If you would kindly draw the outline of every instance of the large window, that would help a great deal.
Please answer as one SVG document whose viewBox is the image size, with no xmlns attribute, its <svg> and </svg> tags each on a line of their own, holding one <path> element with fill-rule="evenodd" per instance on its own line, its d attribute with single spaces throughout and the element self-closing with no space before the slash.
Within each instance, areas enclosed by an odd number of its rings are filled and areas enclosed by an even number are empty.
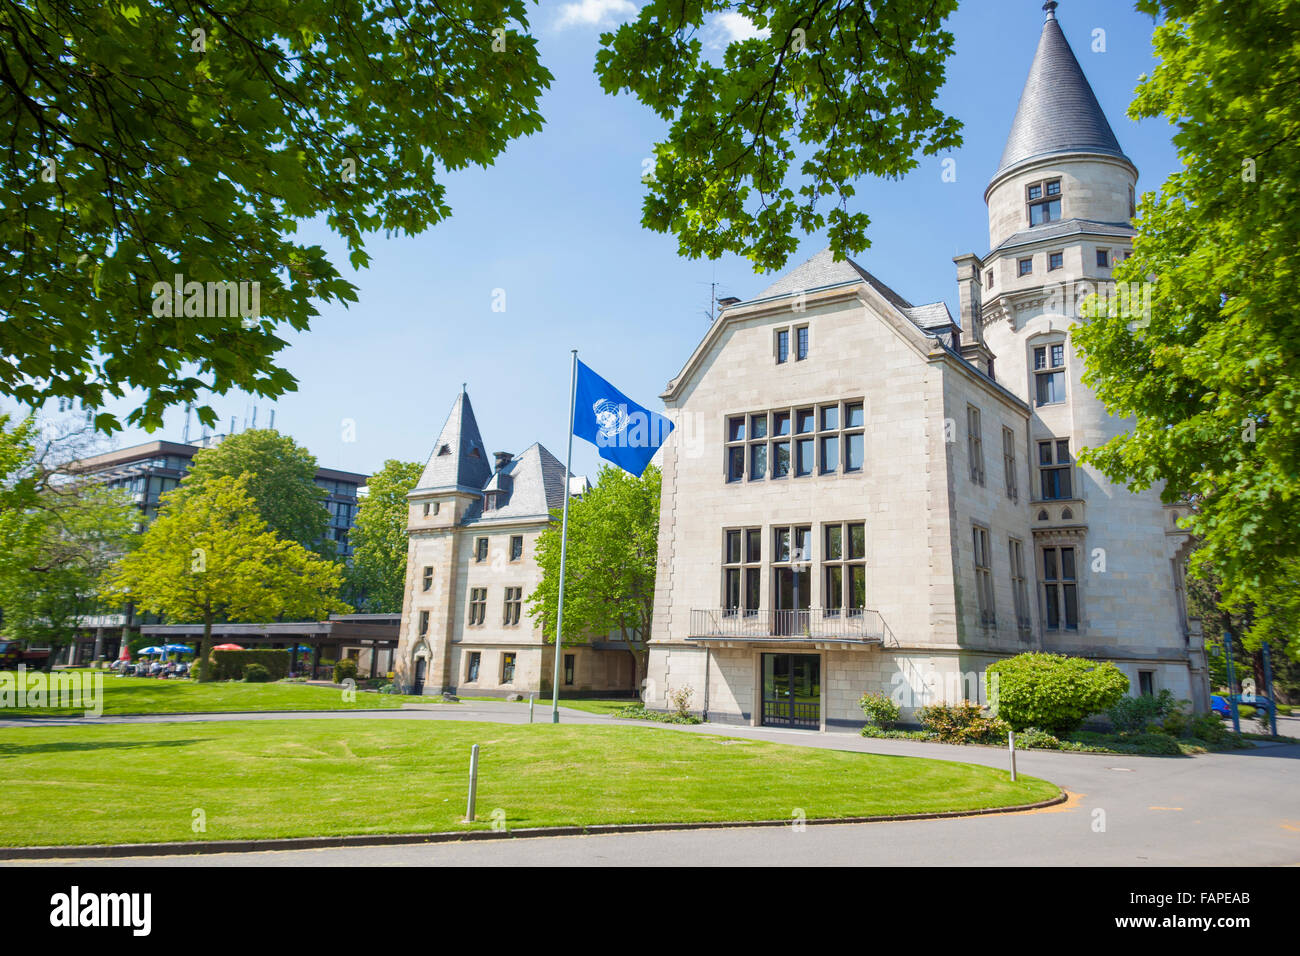
<svg viewBox="0 0 1300 956">
<path fill-rule="evenodd" d="M 985 484 L 985 475 L 980 414 L 980 410 L 971 404 L 967 406 L 968 430 L 969 468 L 971 480 L 977 484 L 981 485 Z"/>
<path fill-rule="evenodd" d="M 1061 403 L 1066 400 L 1064 343 L 1046 345 L 1033 348 L 1036 397 L 1036 404 L 1040 406 Z"/>
<path fill-rule="evenodd" d="M 434 569 L 432 566 L 425 566 L 423 569 L 422 584 L 422 590 L 426 592 L 432 590 Z"/>
<path fill-rule="evenodd" d="M 467 675 L 466 679 L 467 683 L 472 683 L 477 682 L 481 663 L 481 652 L 471 652 L 468 656 Z"/>
<path fill-rule="evenodd" d="M 743 607 L 746 616 L 758 613 L 761 583 L 761 551 L 762 533 L 760 528 L 728 530 L 724 532 L 724 555 L 723 584 L 724 606 L 728 614 L 735 615 Z"/>
<path fill-rule="evenodd" d="M 1061 220 L 1061 181 L 1056 179 L 1028 185 L 1026 193 L 1030 226 Z"/>
<path fill-rule="evenodd" d="M 1008 538 L 1008 545 L 1012 590 L 1015 606 L 1017 626 L 1023 631 L 1029 629 L 1030 622 L 1027 587 L 1024 564 L 1023 547 L 1022 542 L 1015 538 Z"/>
<path fill-rule="evenodd" d="M 1015 437 L 1013 432 L 1010 428 L 1003 426 L 1002 432 L 1003 456 L 1004 460 L 1004 474 L 1007 497 L 1014 501 L 1018 500 L 1018 487 L 1016 477 Z"/>
<path fill-rule="evenodd" d="M 506 684 L 513 683 L 515 672 L 516 653 L 509 652 L 502 655 L 502 674 L 501 683 Z"/>
<path fill-rule="evenodd" d="M 725 424 L 724 466 L 726 482 L 734 483 L 862 472 L 865 458 L 865 408 L 861 401 L 821 403 L 727 417 Z"/>
<path fill-rule="evenodd" d="M 1078 602 L 1074 547 L 1044 547 L 1042 551 L 1044 618 L 1048 630 L 1078 629 Z"/>
<path fill-rule="evenodd" d="M 487 588 L 471 588 L 467 623 L 472 626 L 483 625 L 485 618 Z"/>
<path fill-rule="evenodd" d="M 510 561 L 517 561 L 521 559 L 523 552 L 523 535 L 515 535 L 510 537 Z"/>
<path fill-rule="evenodd" d="M 522 587 L 506 587 L 504 591 L 503 610 L 503 626 L 509 626 L 519 625 L 522 597 Z"/>
<path fill-rule="evenodd" d="M 779 364 L 785 363 L 789 357 L 789 329 L 776 330 L 775 337 L 775 348 L 776 362 Z"/>
<path fill-rule="evenodd" d="M 1059 500 L 1072 498 L 1071 462 L 1068 439 L 1038 441 L 1041 489 L 1042 500 Z"/>
<path fill-rule="evenodd" d="M 976 594 L 981 626 L 993 627 L 996 622 L 988 530 L 980 525 L 973 528 L 974 562 L 976 581 Z"/>
<path fill-rule="evenodd" d="M 575 666 L 576 658 L 574 654 L 564 654 L 564 682 L 566 686 L 570 686 L 574 684 L 575 680 Z"/>
<path fill-rule="evenodd" d="M 488 558 L 489 539 L 485 537 L 481 537 L 476 540 L 475 551 L 475 563 L 483 563 Z"/>
<path fill-rule="evenodd" d="M 807 325 L 795 328 L 796 342 L 796 360 L 802 361 L 808 358 L 809 350 L 809 328 Z"/>
<path fill-rule="evenodd" d="M 425 610 L 420 612 L 419 621 L 419 634 L 422 638 L 428 634 L 430 615 L 429 611 Z"/>
<path fill-rule="evenodd" d="M 822 606 L 827 617 L 860 615 L 865 607 L 865 523 L 839 523 L 823 525 L 824 545 Z"/>
</svg>

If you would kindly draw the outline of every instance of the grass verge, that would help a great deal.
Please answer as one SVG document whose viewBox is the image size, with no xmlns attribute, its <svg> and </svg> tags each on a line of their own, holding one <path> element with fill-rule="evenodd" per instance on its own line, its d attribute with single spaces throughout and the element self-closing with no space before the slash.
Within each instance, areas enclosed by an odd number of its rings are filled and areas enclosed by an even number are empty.
<svg viewBox="0 0 1300 956">
<path fill-rule="evenodd" d="M 626 726 L 515 725 L 327 719 L 311 720 L 0 728 L 0 763 L 6 783 L 0 807 L 0 846 L 241 839 L 469 830 L 491 828 L 494 814 L 510 828 L 645 822 L 739 821 L 789 819 L 800 810 L 810 819 L 982 809 L 1031 803 L 1055 797 L 1060 791 L 1050 782 L 1023 776 L 1013 784 L 1003 770 L 945 761 L 843 752 Z M 479 822 L 463 823 L 470 745 L 480 743 Z"/>
</svg>

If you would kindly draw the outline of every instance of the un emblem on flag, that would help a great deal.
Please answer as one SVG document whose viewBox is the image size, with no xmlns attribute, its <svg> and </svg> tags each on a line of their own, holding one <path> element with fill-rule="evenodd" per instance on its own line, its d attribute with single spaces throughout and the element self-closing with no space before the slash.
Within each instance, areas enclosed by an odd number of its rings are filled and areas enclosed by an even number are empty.
<svg viewBox="0 0 1300 956">
<path fill-rule="evenodd" d="M 599 437 L 606 443 L 613 444 L 626 430 L 630 420 L 626 406 L 620 406 L 607 399 L 601 399 L 593 404 L 593 410 L 598 428 Z"/>
</svg>

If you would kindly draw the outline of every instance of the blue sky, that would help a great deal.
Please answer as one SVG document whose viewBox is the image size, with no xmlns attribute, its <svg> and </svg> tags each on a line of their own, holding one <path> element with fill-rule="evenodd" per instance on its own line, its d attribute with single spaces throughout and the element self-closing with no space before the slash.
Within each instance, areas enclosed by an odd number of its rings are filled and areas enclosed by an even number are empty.
<svg viewBox="0 0 1300 956">
<path fill-rule="evenodd" d="M 675 237 L 649 232 L 640 225 L 642 163 L 664 131 L 661 121 L 631 97 L 603 95 L 592 71 L 599 33 L 636 11 L 630 0 L 543 0 L 530 18 L 545 61 L 556 77 L 541 106 L 547 123 L 539 134 L 514 142 L 493 168 L 456 173 L 447 180 L 452 218 L 417 237 L 371 237 L 372 266 L 349 276 L 360 292 L 351 307 L 326 307 L 307 333 L 291 335 L 278 360 L 299 380 L 299 390 L 273 403 L 239 394 L 213 397 L 225 431 L 232 417 L 245 423 L 254 403 L 262 426 L 274 407 L 276 427 L 310 449 L 324 466 L 371 473 L 387 458 L 425 461 L 461 383 L 465 382 L 488 448 L 518 452 L 537 440 L 564 459 L 571 350 L 628 395 L 652 407 L 706 331 L 711 281 L 721 294 L 749 298 L 771 282 L 740 257 L 693 261 L 678 256 Z M 1039 0 L 967 0 L 948 23 L 957 41 L 940 105 L 965 123 L 965 145 L 954 153 L 957 182 L 942 182 L 942 157 L 923 157 L 920 168 L 902 180 L 859 182 L 857 206 L 870 214 L 872 247 L 856 259 L 907 298 L 919 303 L 945 299 L 956 314 L 954 254 L 988 251 L 983 190 L 996 167 L 1044 20 Z M 1063 0 L 1057 16 L 1122 145 L 1141 171 L 1140 190 L 1155 190 L 1178 163 L 1163 120 L 1134 123 L 1124 115 L 1139 75 L 1151 68 L 1151 21 L 1128 2 Z M 176 410 L 158 433 L 128 430 L 113 440 L 121 447 L 154 438 L 180 440 L 184 414 Z M 322 244 L 349 275 L 344 246 L 322 228 L 307 226 L 302 237 Z M 575 440 L 574 471 L 594 475 L 599 463 L 593 448 Z M 824 234 L 805 238 L 787 270 L 825 247 Z M 1097 29 L 1105 30 L 1105 52 L 1091 52 Z M 505 312 L 491 310 L 496 289 L 505 291 Z M 725 40 L 729 24 L 718 22 L 711 35 Z"/>
</svg>

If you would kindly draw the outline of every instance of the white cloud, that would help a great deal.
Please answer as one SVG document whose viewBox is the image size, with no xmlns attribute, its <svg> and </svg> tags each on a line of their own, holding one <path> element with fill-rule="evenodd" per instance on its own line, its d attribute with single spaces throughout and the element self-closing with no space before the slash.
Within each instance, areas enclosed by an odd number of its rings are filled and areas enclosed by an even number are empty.
<svg viewBox="0 0 1300 956">
<path fill-rule="evenodd" d="M 751 21 L 742 14 L 731 11 L 718 14 L 711 23 L 716 37 L 714 41 L 715 45 L 720 48 L 725 46 L 732 42 L 754 38 L 769 38 L 770 30 L 766 28 L 757 29 Z"/>
<path fill-rule="evenodd" d="M 561 29 L 572 26 L 599 26 L 618 22 L 636 13 L 639 8 L 630 0 L 579 0 L 562 5 L 556 27 Z"/>
</svg>

